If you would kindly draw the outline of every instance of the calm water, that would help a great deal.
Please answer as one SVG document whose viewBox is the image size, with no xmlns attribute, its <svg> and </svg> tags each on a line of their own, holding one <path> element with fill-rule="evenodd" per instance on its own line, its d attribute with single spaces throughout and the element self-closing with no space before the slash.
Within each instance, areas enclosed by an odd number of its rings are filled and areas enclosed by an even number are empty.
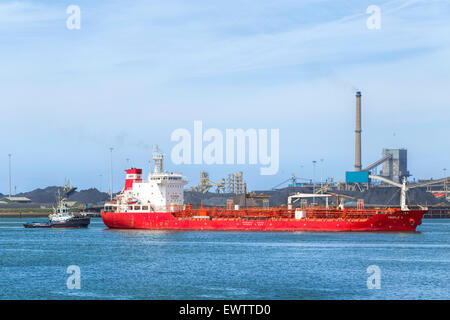
<svg viewBox="0 0 450 320">
<path fill-rule="evenodd" d="M 2 218 L 0 222 L 0 299 L 7 299 L 450 299 L 450 220 L 425 220 L 416 233 L 278 233 L 122 231 L 106 229 L 100 218 L 93 219 L 88 229 L 49 230 L 45 229 L 23 229 L 22 223 L 31 219 Z M 81 272 L 81 289 L 69 290 L 65 284 L 69 276 L 66 272 L 68 265 L 79 265 Z M 381 270 L 381 290 L 368 290 L 366 282 L 369 275 L 366 270 L 369 265 L 377 265 Z"/>
</svg>

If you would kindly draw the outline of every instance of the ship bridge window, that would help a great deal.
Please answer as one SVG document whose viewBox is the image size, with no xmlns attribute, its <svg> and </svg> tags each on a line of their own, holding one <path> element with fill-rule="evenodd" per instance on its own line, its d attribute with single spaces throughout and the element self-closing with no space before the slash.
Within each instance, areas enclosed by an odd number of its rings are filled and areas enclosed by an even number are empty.
<svg viewBox="0 0 450 320">
<path fill-rule="evenodd" d="M 134 206 L 135 211 L 136 210 L 140 210 L 140 206 Z"/>
</svg>

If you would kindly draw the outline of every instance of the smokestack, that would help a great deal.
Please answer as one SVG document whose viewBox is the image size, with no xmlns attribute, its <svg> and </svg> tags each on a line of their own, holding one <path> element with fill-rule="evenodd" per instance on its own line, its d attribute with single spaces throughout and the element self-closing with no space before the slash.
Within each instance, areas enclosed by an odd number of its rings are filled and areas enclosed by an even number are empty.
<svg viewBox="0 0 450 320">
<path fill-rule="evenodd" d="M 356 95 L 356 118 L 355 139 L 355 171 L 361 171 L 361 130 L 361 92 L 357 90 Z"/>
</svg>

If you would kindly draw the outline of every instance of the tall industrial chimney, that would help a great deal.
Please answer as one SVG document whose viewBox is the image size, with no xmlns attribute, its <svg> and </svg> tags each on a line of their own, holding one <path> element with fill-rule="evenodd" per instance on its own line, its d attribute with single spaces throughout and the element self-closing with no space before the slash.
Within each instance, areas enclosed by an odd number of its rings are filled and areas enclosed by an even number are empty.
<svg viewBox="0 0 450 320">
<path fill-rule="evenodd" d="M 361 171 L 362 166 L 361 165 L 361 112 L 361 92 L 357 90 L 356 95 L 356 119 L 355 140 L 355 171 Z"/>
</svg>

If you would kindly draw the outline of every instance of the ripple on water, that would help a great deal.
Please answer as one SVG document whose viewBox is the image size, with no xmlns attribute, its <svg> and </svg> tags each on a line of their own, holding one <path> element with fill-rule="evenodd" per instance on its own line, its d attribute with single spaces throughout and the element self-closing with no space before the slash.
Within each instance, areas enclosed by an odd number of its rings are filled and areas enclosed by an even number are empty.
<svg viewBox="0 0 450 320">
<path fill-rule="evenodd" d="M 417 233 L 304 233 L 212 232 L 178 232 L 135 230 L 108 230 L 99 218 L 93 218 L 89 228 L 60 230 L 48 229 L 23 229 L 21 218 L 1 218 L 0 226 L 0 298 L 7 299 L 251 299 L 450 299 L 450 220 L 424 220 Z M 380 267 L 382 274 L 382 288 L 378 290 L 367 290 L 367 267 L 374 264 Z M 66 286 L 68 265 L 79 265 L 81 272 L 81 290 L 68 290 Z"/>
</svg>

